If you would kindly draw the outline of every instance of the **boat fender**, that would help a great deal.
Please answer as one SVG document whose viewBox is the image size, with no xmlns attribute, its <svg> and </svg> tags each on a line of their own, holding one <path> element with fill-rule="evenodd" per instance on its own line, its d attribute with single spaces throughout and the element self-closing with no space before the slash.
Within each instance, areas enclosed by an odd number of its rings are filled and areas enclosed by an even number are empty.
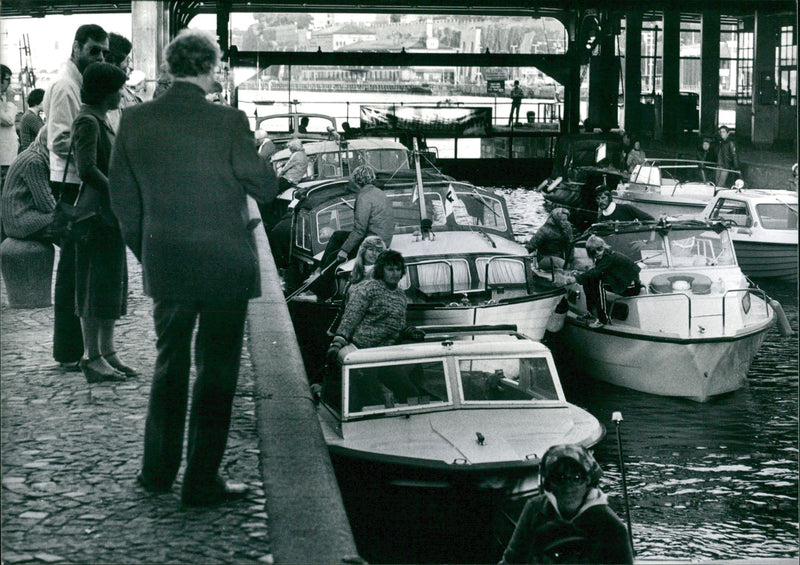
<svg viewBox="0 0 800 565">
<path fill-rule="evenodd" d="M 769 303 L 775 312 L 777 317 L 778 329 L 782 337 L 789 337 L 793 336 L 795 332 L 792 329 L 788 319 L 781 304 L 776 299 L 770 299 Z"/>
<path fill-rule="evenodd" d="M 569 306 L 565 297 L 562 297 L 548 321 L 546 328 L 547 332 L 555 333 L 559 332 L 563 327 Z"/>
</svg>

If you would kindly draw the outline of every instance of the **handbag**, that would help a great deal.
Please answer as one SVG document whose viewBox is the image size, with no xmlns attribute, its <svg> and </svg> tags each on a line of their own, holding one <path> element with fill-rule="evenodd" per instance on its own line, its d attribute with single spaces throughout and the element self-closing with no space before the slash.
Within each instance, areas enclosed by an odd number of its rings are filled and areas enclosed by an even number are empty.
<svg viewBox="0 0 800 565">
<path fill-rule="evenodd" d="M 96 224 L 99 217 L 96 207 L 86 194 L 87 185 L 81 182 L 75 202 L 71 204 L 65 201 L 63 191 L 58 200 L 54 212 L 53 229 L 57 236 L 65 243 L 83 242 L 87 239 L 92 227 Z M 66 181 L 67 173 L 69 166 L 73 147 L 71 142 L 62 182 L 62 186 Z"/>
</svg>

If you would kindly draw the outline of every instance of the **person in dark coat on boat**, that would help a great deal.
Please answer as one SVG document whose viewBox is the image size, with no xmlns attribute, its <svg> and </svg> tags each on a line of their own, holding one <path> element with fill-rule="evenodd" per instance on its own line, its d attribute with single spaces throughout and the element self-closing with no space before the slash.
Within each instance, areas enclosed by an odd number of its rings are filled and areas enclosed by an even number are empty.
<svg viewBox="0 0 800 565">
<path fill-rule="evenodd" d="M 711 137 L 709 136 L 703 136 L 700 146 L 696 149 L 696 160 L 713 165 L 717 163 L 717 155 L 716 148 Z M 707 182 L 715 180 L 710 173 L 706 171 L 705 165 L 700 165 L 700 170 L 703 182 Z"/>
<path fill-rule="evenodd" d="M 583 446 L 575 444 L 563 444 L 550 447 L 542 458 L 540 469 L 540 493 L 526 503 L 511 539 L 502 557 L 501 565 L 516 563 L 633 564 L 633 552 L 626 527 L 614 511 L 609 507 L 607 497 L 599 487 L 602 470 L 589 452 Z"/>
<path fill-rule="evenodd" d="M 595 198 L 598 208 L 598 212 L 597 223 L 603 222 L 616 221 L 620 222 L 635 221 L 643 222 L 648 221 L 654 221 L 654 218 L 648 214 L 629 204 L 614 202 L 611 189 L 606 185 L 600 185 L 595 192 Z"/>
<path fill-rule="evenodd" d="M 529 240 L 525 245 L 526 249 L 531 253 L 536 252 L 538 266 L 542 269 L 562 268 L 571 253 L 573 234 L 573 228 L 569 221 L 569 210 L 559 207 L 553 209 L 546 221 Z"/>
<path fill-rule="evenodd" d="M 612 250 L 601 237 L 591 235 L 586 242 L 586 251 L 595 263 L 594 267 L 582 273 L 575 271 L 568 278 L 568 282 L 576 282 L 582 285 L 585 293 L 586 303 L 588 313 L 585 318 L 590 327 L 598 327 L 609 323 L 605 291 L 609 290 L 621 296 L 633 296 L 639 293 L 641 286 L 639 279 L 640 267 L 628 257 Z M 592 312 L 596 312 L 596 318 L 592 317 Z"/>
<path fill-rule="evenodd" d="M 717 163 L 720 168 L 725 169 L 724 171 L 718 170 L 716 176 L 716 186 L 721 187 L 730 187 L 732 180 L 736 178 L 736 175 L 731 176 L 730 171 L 737 171 L 741 177 L 740 168 L 740 162 L 736 146 L 732 138 L 730 138 L 730 129 L 723 125 L 719 127 L 719 139 L 717 151 Z"/>
</svg>

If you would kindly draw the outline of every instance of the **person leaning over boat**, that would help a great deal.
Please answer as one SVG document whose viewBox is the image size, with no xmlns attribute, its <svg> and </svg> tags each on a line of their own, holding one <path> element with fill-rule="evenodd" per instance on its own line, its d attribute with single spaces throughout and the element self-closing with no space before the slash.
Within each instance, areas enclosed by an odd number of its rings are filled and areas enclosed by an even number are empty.
<svg viewBox="0 0 800 565">
<path fill-rule="evenodd" d="M 633 563 L 633 553 L 626 527 L 617 515 L 609 506 L 607 497 L 598 486 L 603 471 L 586 448 L 577 444 L 563 444 L 550 447 L 543 456 L 540 468 L 540 493 L 526 503 L 511 539 L 499 564 L 522 563 L 629 564 Z"/>
<path fill-rule="evenodd" d="M 565 208 L 554 208 L 546 221 L 529 240 L 525 245 L 526 249 L 532 254 L 535 250 L 539 269 L 562 268 L 569 257 L 572 248 L 573 228 L 569 221 L 569 211 Z"/>
<path fill-rule="evenodd" d="M 377 257 L 373 271 L 372 278 L 352 287 L 343 316 L 326 356 L 329 361 L 335 358 L 341 348 L 349 342 L 360 348 L 365 348 L 392 345 L 403 339 L 421 340 L 425 336 L 422 330 L 406 324 L 406 313 L 407 301 L 404 291 L 397 287 L 406 270 L 404 258 L 399 252 L 390 249 L 384 251 Z"/>
<path fill-rule="evenodd" d="M 639 278 L 640 267 L 627 257 L 612 250 L 601 237 L 591 235 L 586 242 L 586 251 L 595 263 L 594 267 L 582 273 L 573 270 L 568 279 L 568 283 L 576 282 L 582 285 L 585 295 L 587 310 L 586 321 L 592 327 L 598 327 L 610 322 L 607 312 L 607 307 L 605 290 L 607 289 L 621 296 L 634 296 L 641 290 L 641 284 Z M 596 312 L 596 320 L 592 316 L 592 312 Z"/>
<path fill-rule="evenodd" d="M 602 222 L 617 221 L 621 222 L 630 221 L 654 221 L 654 218 L 648 214 L 629 204 L 614 202 L 611 189 L 606 185 L 600 185 L 595 192 L 595 198 L 598 208 L 598 212 L 597 223 Z"/>
</svg>

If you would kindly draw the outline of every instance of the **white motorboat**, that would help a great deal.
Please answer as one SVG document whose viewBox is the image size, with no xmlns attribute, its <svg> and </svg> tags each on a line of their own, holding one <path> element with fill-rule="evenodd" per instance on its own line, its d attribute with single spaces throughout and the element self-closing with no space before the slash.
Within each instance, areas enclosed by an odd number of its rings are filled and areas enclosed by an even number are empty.
<svg viewBox="0 0 800 565">
<path fill-rule="evenodd" d="M 576 245 L 572 269 L 582 270 L 593 266 L 585 251 L 585 239 L 591 233 L 601 236 L 615 251 L 631 258 L 641 267 L 640 277 L 642 288 L 637 296 L 624 297 L 608 292 L 610 323 L 600 327 L 581 317 L 587 313 L 584 292 L 575 284 L 568 296 L 570 307 L 562 332 L 556 338 L 566 346 L 567 358 L 575 362 L 579 370 L 597 379 L 651 394 L 689 398 L 700 402 L 742 388 L 749 367 L 776 316 L 775 310 L 762 290 L 751 287 L 737 264 L 730 232 L 722 223 L 691 220 L 670 222 L 664 220 L 645 224 L 596 223 Z"/>
<path fill-rule="evenodd" d="M 717 191 L 715 184 L 717 171 L 726 171 L 713 164 L 700 161 L 669 159 L 647 159 L 634 169 L 628 182 L 619 184 L 616 189 L 615 201 L 630 204 L 656 218 L 664 215 L 672 216 L 700 213 Z"/>
<path fill-rule="evenodd" d="M 377 479 L 396 485 L 433 488 L 467 485 L 483 489 L 500 489 L 506 494 L 517 494 L 537 488 L 539 459 L 552 444 L 576 443 L 591 447 L 600 441 L 606 431 L 595 417 L 566 400 L 550 350 L 542 344 L 514 330 L 513 326 L 457 327 L 427 327 L 425 342 L 361 349 L 349 344 L 339 352 L 337 365 L 325 373 L 318 408 L 319 419 L 334 464 L 340 463 L 349 476 Z"/>
<path fill-rule="evenodd" d="M 734 189 L 719 191 L 700 215 L 710 220 L 718 220 L 730 225 L 730 236 L 733 242 L 739 266 L 745 274 L 753 278 L 772 278 L 796 283 L 798 279 L 798 196 L 796 192 L 777 190 Z"/>
</svg>

